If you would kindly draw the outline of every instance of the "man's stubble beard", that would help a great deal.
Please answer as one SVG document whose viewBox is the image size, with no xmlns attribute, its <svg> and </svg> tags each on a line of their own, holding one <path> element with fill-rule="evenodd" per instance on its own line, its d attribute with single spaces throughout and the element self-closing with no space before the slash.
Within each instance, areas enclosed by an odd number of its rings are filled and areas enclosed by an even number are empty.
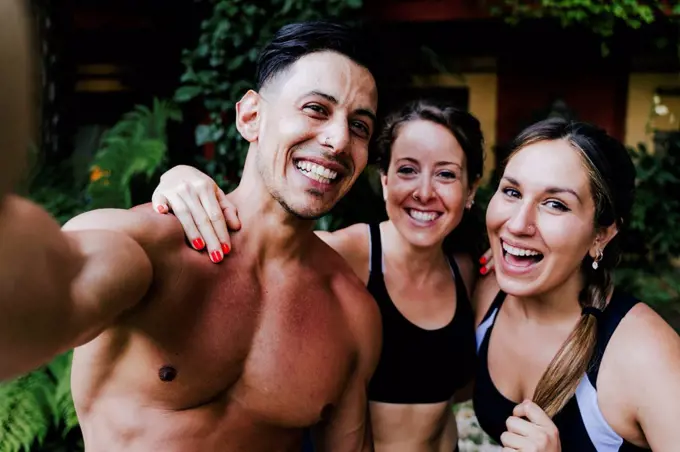
<svg viewBox="0 0 680 452">
<path fill-rule="evenodd" d="M 305 213 L 294 209 L 284 198 L 280 191 L 275 188 L 272 182 L 273 176 L 271 178 L 266 175 L 266 170 L 258 155 L 258 172 L 266 189 L 271 197 L 278 202 L 281 207 L 289 214 L 297 219 L 307 221 L 312 221 L 317 220 L 327 214 L 337 202 L 337 201 L 331 206 L 321 212 L 315 213 Z"/>
</svg>

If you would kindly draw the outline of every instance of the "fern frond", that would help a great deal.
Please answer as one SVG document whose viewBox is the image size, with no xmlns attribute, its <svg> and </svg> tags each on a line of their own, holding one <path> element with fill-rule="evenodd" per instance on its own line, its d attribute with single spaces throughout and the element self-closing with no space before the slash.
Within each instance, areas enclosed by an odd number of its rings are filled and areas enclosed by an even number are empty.
<svg viewBox="0 0 680 452">
<path fill-rule="evenodd" d="M 56 382 L 56 386 L 54 394 L 54 409 L 55 423 L 62 427 L 62 436 L 65 437 L 73 428 L 78 427 L 79 423 L 72 398 L 71 389 L 71 373 L 72 351 L 60 356 L 51 363 L 49 367 Z"/>
<path fill-rule="evenodd" d="M 181 118 L 181 113 L 174 103 L 162 101 L 155 99 L 152 108 L 145 106 L 137 106 L 131 111 L 125 114 L 121 120 L 105 134 L 101 141 L 101 147 L 94 158 L 93 167 L 97 175 L 89 185 L 87 191 L 92 200 L 91 208 L 111 207 L 130 208 L 131 202 L 130 183 L 135 176 L 142 174 L 149 178 L 161 167 L 165 160 L 167 151 L 166 125 L 169 119 Z"/>
<path fill-rule="evenodd" d="M 45 370 L 39 369 L 15 380 L 0 385 L 0 452 L 13 452 L 28 451 L 35 442 L 42 444 L 52 424 L 52 418 L 53 394 L 56 386 Z"/>
<path fill-rule="evenodd" d="M 73 352 L 70 351 L 57 357 L 46 366 L 51 374 L 55 385 L 53 397 L 52 414 L 54 424 L 61 428 L 62 436 L 65 437 L 71 430 L 79 425 L 79 421 L 77 417 L 72 398 L 70 381 L 71 379 L 71 367 Z"/>
</svg>

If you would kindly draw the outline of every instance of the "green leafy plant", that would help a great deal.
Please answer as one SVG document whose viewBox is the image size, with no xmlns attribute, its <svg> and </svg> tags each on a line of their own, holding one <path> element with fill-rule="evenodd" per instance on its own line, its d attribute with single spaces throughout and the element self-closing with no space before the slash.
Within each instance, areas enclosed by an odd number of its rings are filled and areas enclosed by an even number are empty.
<svg viewBox="0 0 680 452">
<path fill-rule="evenodd" d="M 72 431 L 77 430 L 78 422 L 72 402 L 70 388 L 70 373 L 71 351 L 58 357 L 48 365 L 10 382 L 0 385 L 0 452 L 12 452 L 38 450 L 45 451 L 58 450 L 54 447 L 67 447 L 69 451 L 83 450 L 78 435 L 69 435 Z M 59 439 L 59 446 L 55 446 L 55 439 Z"/>
<path fill-rule="evenodd" d="M 680 279 L 679 261 L 680 255 L 680 201 L 677 197 L 680 187 L 680 139 L 668 140 L 666 147 L 651 152 L 644 146 L 630 152 L 637 168 L 636 197 L 628 232 L 624 245 L 624 255 L 615 276 L 620 286 L 640 297 L 647 302 L 671 315 L 676 327 L 680 327 Z"/>
<path fill-rule="evenodd" d="M 196 146 L 209 144 L 215 147 L 216 158 L 204 163 L 204 169 L 213 176 L 219 185 L 228 190 L 238 183 L 247 151 L 247 143 L 242 140 L 235 127 L 233 113 L 235 104 L 248 88 L 253 88 L 256 61 L 259 50 L 283 24 L 316 19 L 350 20 L 362 5 L 362 0 L 270 0 L 256 3 L 244 0 L 216 0 L 212 16 L 203 22 L 201 35 L 197 47 L 185 51 L 182 60 L 186 69 L 181 78 L 181 86 L 175 93 L 175 100 L 180 103 L 200 101 L 207 112 L 208 122 L 197 127 L 195 133 Z"/>
<path fill-rule="evenodd" d="M 169 121 L 181 121 L 182 117 L 181 110 L 172 101 L 162 101 L 155 99 L 151 107 L 138 105 L 103 135 L 100 143 L 100 147 L 92 159 L 89 175 L 85 177 L 73 177 L 77 171 L 70 158 L 55 165 L 46 164 L 35 149 L 31 150 L 32 171 L 23 185 L 22 194 L 26 196 L 47 210 L 62 224 L 74 216 L 87 210 L 106 207 L 123 208 L 131 208 L 131 181 L 140 174 L 147 179 L 161 170 L 166 160 L 167 150 L 167 141 L 166 130 Z"/>
<path fill-rule="evenodd" d="M 638 178 L 637 182 L 636 199 L 630 226 L 637 243 L 637 250 L 640 255 L 649 265 L 666 266 L 674 259 L 680 255 L 680 200 L 677 196 L 680 187 L 680 142 L 675 141 L 663 152 L 651 153 L 645 146 L 641 146 L 631 154 L 636 164 Z"/>
<path fill-rule="evenodd" d="M 165 160 L 167 149 L 166 127 L 169 120 L 182 121 L 181 111 L 171 102 L 154 99 L 152 108 L 137 106 L 103 136 L 100 149 L 93 160 L 92 170 L 87 192 L 91 201 L 88 207 L 92 209 L 106 207 L 128 208 L 132 206 L 130 184 L 133 177 L 142 174 L 149 178 L 158 171 Z"/>
<path fill-rule="evenodd" d="M 522 0 L 501 0 L 492 3 L 491 12 L 497 15 L 503 15 L 507 23 L 516 24 L 526 19 L 537 19 L 548 18 L 558 20 L 563 27 L 584 26 L 603 38 L 602 45 L 602 51 L 605 56 L 609 51 L 607 39 L 612 37 L 618 24 L 633 29 L 637 29 L 661 20 L 674 20 L 673 16 L 680 15 L 680 4 L 673 5 L 669 2 L 661 0 L 646 1 L 640 0 L 540 0 L 536 1 Z"/>
</svg>

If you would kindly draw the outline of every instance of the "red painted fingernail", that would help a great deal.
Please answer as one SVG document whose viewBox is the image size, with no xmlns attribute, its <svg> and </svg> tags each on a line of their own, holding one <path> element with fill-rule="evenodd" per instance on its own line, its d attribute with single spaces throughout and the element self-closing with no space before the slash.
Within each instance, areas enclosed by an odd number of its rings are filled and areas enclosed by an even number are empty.
<svg viewBox="0 0 680 452">
<path fill-rule="evenodd" d="M 480 270 L 480 274 L 485 275 L 487 274 L 488 270 L 486 267 L 481 267 Z"/>
<path fill-rule="evenodd" d="M 217 263 L 221 262 L 223 258 L 223 256 L 222 252 L 218 251 L 214 251 L 210 253 L 210 258 L 212 262 Z"/>
<path fill-rule="evenodd" d="M 192 243 L 192 244 L 196 250 L 201 250 L 203 249 L 205 245 L 204 241 L 200 238 L 196 238 Z"/>
<path fill-rule="evenodd" d="M 157 208 L 157 211 L 162 214 L 165 214 L 167 212 L 167 208 L 163 205 L 159 205 Z"/>
<path fill-rule="evenodd" d="M 224 254 L 224 255 L 228 255 L 230 251 L 230 248 L 228 244 L 223 243 L 221 246 L 222 246 L 222 250 Z"/>
<path fill-rule="evenodd" d="M 484 256 L 483 256 L 479 259 L 479 263 L 482 265 L 485 265 L 487 262 L 487 258 Z"/>
</svg>

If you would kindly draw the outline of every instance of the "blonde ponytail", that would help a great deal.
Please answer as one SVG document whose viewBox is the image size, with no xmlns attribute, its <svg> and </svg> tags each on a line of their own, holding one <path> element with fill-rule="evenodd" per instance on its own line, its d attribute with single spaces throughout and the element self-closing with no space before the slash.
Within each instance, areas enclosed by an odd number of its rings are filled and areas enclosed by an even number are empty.
<svg viewBox="0 0 680 452">
<path fill-rule="evenodd" d="M 581 379 L 585 374 L 592 359 L 597 337 L 597 316 L 585 311 L 575 328 L 557 353 L 539 381 L 534 394 L 534 402 L 545 411 L 548 416 L 552 417 L 560 411 L 574 394 Z M 589 277 L 590 281 L 582 291 L 580 299 L 583 308 L 592 307 L 601 312 L 605 309 L 608 295 L 612 288 L 612 283 L 610 271 L 605 269 L 591 271 Z"/>
</svg>

